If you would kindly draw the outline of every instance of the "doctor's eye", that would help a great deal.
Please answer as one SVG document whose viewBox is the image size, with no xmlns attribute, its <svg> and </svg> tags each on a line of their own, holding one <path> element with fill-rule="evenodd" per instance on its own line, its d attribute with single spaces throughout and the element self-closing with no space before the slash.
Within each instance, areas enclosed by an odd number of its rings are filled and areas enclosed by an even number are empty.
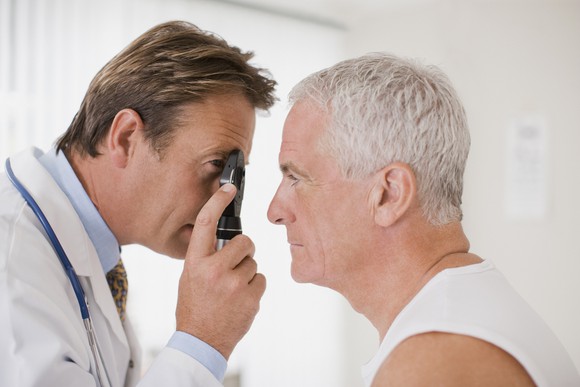
<svg viewBox="0 0 580 387">
<path fill-rule="evenodd" d="M 215 159 L 217 160 L 212 160 L 211 159 L 210 164 L 221 170 L 225 167 L 225 160 L 221 159 Z"/>
</svg>

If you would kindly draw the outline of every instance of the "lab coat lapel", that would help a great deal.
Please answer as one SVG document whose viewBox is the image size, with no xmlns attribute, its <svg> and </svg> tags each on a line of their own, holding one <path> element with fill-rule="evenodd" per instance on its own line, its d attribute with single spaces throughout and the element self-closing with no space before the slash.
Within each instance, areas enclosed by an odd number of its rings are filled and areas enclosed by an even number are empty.
<svg viewBox="0 0 580 387">
<path fill-rule="evenodd" d="M 51 225 L 71 263 L 79 277 L 88 277 L 95 303 L 109 322 L 110 327 L 123 345 L 128 347 L 127 339 L 120 320 L 104 273 L 95 249 L 81 221 L 69 200 L 39 161 L 37 158 L 43 153 L 35 147 L 10 158 L 14 173 L 36 201 Z M 95 310 L 93 305 L 91 310 Z"/>
<path fill-rule="evenodd" d="M 125 320 L 123 324 L 127 337 L 130 349 L 131 359 L 130 357 L 129 367 L 127 368 L 126 381 L 126 386 L 135 386 L 141 378 L 142 374 L 141 369 L 142 359 L 142 355 L 141 348 L 137 339 L 131 323 L 130 322 L 130 316 L 126 316 Z"/>
<path fill-rule="evenodd" d="M 107 282 L 99 260 L 93 246 L 91 244 L 92 250 L 91 255 L 94 254 L 95 259 L 91 259 L 93 276 L 92 274 L 90 281 L 93 291 L 94 301 L 108 321 L 113 331 L 124 346 L 128 348 L 129 344 L 121 321 L 112 297 L 110 289 Z"/>
</svg>

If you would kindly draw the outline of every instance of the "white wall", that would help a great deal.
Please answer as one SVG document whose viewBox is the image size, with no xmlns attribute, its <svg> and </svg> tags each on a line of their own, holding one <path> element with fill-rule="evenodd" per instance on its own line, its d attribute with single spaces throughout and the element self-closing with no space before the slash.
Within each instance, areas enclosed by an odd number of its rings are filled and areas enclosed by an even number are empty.
<svg viewBox="0 0 580 387">
<path fill-rule="evenodd" d="M 422 58 L 427 62 L 439 65 L 452 79 L 464 101 L 471 127 L 472 146 L 467 168 L 464 201 L 464 224 L 471 241 L 472 251 L 495 262 L 515 287 L 543 317 L 561 340 L 580 370 L 580 279 L 580 203 L 580 92 L 580 1 L 549 0 L 545 1 L 444 1 L 419 6 L 393 7 L 361 21 L 348 36 L 348 55 L 352 56 L 371 51 L 389 51 L 406 56 Z M 538 141 L 536 154 L 531 159 L 517 160 L 512 147 L 508 149 L 508 136 L 514 120 L 531 120 L 546 133 L 546 141 Z M 509 167 L 531 168 L 536 180 L 513 183 Z M 509 202 L 509 194 L 515 194 L 517 201 Z M 527 205 L 531 197 L 536 200 Z"/>
</svg>

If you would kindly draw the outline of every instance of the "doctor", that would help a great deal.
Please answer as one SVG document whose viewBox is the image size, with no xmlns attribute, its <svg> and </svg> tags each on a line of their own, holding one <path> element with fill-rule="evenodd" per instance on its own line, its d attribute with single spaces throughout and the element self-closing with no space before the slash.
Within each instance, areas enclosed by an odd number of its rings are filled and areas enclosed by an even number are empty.
<svg viewBox="0 0 580 387">
<path fill-rule="evenodd" d="M 0 386 L 220 386 L 230 354 L 251 325 L 265 287 L 265 277 L 257 272 L 252 240 L 243 235 L 237 236 L 221 250 L 215 251 L 216 222 L 236 191 L 231 184 L 219 189 L 219 177 L 228 153 L 237 148 L 250 155 L 257 109 L 268 109 L 274 104 L 274 82 L 248 63 L 252 53 L 244 53 L 213 35 L 184 22 L 170 22 L 155 27 L 143 34 L 105 65 L 92 81 L 76 116 L 53 150 L 44 153 L 35 148 L 11 157 L 6 169 L 11 173 L 0 175 Z M 140 368 L 139 352 L 128 315 L 124 316 L 125 281 L 111 280 L 116 286 L 112 293 L 107 280 L 107 273 L 123 273 L 120 245 L 139 243 L 167 256 L 186 259 L 180 281 L 176 314 L 176 331 L 144 376 Z M 73 285 L 76 277 L 87 301 L 89 319 L 82 314 L 83 297 Z M 74 270 L 72 274 L 63 270 L 62 255 L 66 256 Z M 27 195 L 38 205 L 41 215 L 34 212 Z M 49 229 L 54 231 L 58 244 L 51 240 Z M 57 254 L 59 242 L 63 251 Z"/>
</svg>

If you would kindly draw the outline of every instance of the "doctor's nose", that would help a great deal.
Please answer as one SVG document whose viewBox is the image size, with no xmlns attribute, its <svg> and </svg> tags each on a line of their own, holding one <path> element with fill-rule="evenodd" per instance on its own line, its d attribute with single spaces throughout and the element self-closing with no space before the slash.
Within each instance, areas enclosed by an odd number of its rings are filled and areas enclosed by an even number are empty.
<svg viewBox="0 0 580 387">
<path fill-rule="evenodd" d="M 280 186 L 272 199 L 268 209 L 267 215 L 270 222 L 277 225 L 286 225 L 294 221 L 295 219 L 291 212 L 287 210 L 287 206 L 282 194 L 281 189 L 282 187 Z"/>
</svg>

